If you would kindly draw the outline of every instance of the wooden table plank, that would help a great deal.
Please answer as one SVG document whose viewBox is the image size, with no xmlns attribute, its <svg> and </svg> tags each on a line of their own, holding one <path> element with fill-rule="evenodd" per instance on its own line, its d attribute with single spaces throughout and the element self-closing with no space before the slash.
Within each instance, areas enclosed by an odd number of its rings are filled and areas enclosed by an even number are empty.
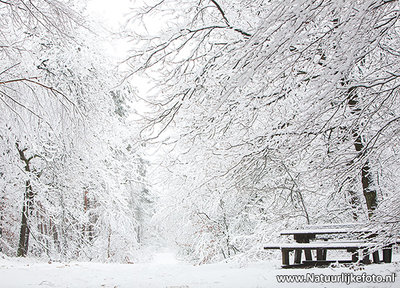
<svg viewBox="0 0 400 288">
<path fill-rule="evenodd" d="M 306 235 L 331 234 L 338 234 L 357 233 L 366 233 L 373 232 L 369 229 L 364 228 L 362 229 L 357 229 L 339 228 L 335 229 L 329 228 L 325 228 L 327 229 L 302 229 L 284 230 L 280 232 L 280 235 L 297 235 L 302 234 Z"/>
<path fill-rule="evenodd" d="M 285 243 L 280 245 L 281 249 L 352 249 L 371 248 L 375 247 L 379 245 L 378 243 L 370 242 L 337 242 L 333 243 L 329 242 L 314 242 L 312 243 Z"/>
</svg>

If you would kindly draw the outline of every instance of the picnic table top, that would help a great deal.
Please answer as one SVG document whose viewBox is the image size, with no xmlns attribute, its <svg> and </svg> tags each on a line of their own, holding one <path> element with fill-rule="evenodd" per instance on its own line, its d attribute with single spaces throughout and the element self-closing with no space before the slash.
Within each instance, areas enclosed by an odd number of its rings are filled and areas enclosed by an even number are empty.
<svg viewBox="0 0 400 288">
<path fill-rule="evenodd" d="M 368 223 L 356 222 L 349 222 L 345 223 L 334 223 L 316 224 L 310 224 L 305 226 L 308 228 L 316 229 L 329 228 L 350 228 L 363 227 L 367 227 L 368 225 Z"/>
<path fill-rule="evenodd" d="M 310 234 L 314 235 L 315 234 L 342 234 L 354 232 L 370 232 L 370 230 L 368 229 L 364 229 L 334 228 L 326 228 L 322 229 L 302 229 L 284 230 L 279 233 L 282 235 L 296 235 L 300 234 L 305 235 Z"/>
<path fill-rule="evenodd" d="M 357 249 L 364 248 L 372 248 L 379 244 L 372 242 L 367 242 L 369 243 L 363 242 L 328 242 L 324 243 L 320 242 L 314 242 L 312 243 L 286 243 L 280 244 L 280 248 L 283 249 L 295 249 L 299 248 L 318 249 L 346 249 L 353 248 Z"/>
<path fill-rule="evenodd" d="M 326 227 L 320 228 L 308 227 L 304 229 L 295 229 L 283 230 L 281 231 L 281 235 L 307 235 L 328 234 L 345 234 L 354 232 L 359 233 L 363 233 L 374 232 L 370 228 L 363 226 L 358 226 L 353 227 Z"/>
</svg>

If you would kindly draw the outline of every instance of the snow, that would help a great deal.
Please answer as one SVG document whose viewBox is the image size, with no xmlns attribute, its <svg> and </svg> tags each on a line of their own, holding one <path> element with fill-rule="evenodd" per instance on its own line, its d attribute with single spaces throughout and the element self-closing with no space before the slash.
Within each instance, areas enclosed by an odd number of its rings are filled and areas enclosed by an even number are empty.
<svg viewBox="0 0 400 288">
<path fill-rule="evenodd" d="M 398 287 L 400 279 L 396 279 L 396 283 L 364 283 L 347 285 L 343 283 L 330 283 L 324 285 L 320 283 L 278 283 L 275 275 L 305 275 L 309 273 L 332 275 L 337 275 L 343 273 L 353 273 L 357 275 L 365 274 L 390 275 L 400 270 L 399 255 L 395 255 L 395 262 L 390 264 L 374 264 L 365 266 L 356 270 L 347 267 L 299 269 L 280 269 L 280 259 L 243 265 L 236 263 L 222 263 L 194 266 L 177 260 L 172 252 L 163 251 L 155 254 L 151 263 L 128 264 L 95 263 L 91 262 L 49 263 L 33 259 L 18 259 L 12 258 L 0 259 L 0 286 L 10 288 L 31 287 L 29 288 L 58 287 L 72 288 L 76 287 L 123 288 L 143 287 L 150 288 L 156 287 L 175 288 L 241 287 L 245 288 L 268 287 L 347 287 Z"/>
</svg>

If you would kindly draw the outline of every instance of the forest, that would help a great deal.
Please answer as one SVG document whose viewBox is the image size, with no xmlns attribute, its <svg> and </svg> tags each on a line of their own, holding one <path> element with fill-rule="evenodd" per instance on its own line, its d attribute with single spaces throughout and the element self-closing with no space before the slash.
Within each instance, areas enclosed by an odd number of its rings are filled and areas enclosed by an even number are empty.
<svg viewBox="0 0 400 288">
<path fill-rule="evenodd" d="M 259 247 L 277 238 L 280 230 L 310 224 L 361 222 L 375 226 L 382 241 L 392 241 L 391 235 L 400 235 L 400 121 L 400 6 L 397 0 L 276 0 L 167 0 L 135 1 L 127 11 L 125 24 L 113 32 L 103 29 L 90 15 L 86 1 L 68 0 L 0 0 L 0 254 L 9 257 L 34 257 L 60 261 L 88 261 L 133 263 L 145 258 L 149 248 L 159 245 L 174 247 L 181 257 L 194 264 L 204 264 L 233 259 L 244 261 L 261 260 L 270 257 Z M 117 38 L 127 46 L 126 55 L 111 55 L 107 48 Z"/>
</svg>

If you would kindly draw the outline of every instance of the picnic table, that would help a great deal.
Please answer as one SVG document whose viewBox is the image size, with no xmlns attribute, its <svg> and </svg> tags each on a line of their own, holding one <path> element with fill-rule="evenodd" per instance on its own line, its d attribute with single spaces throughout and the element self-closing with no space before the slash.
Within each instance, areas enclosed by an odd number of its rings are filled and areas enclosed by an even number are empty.
<svg viewBox="0 0 400 288">
<path fill-rule="evenodd" d="M 282 230 L 280 236 L 293 236 L 295 243 L 273 244 L 265 246 L 264 249 L 280 249 L 282 253 L 282 267 L 328 264 L 335 262 L 345 263 L 358 262 L 361 258 L 363 263 L 367 264 L 371 263 L 369 257 L 372 250 L 373 260 L 374 263 L 379 263 L 380 261 L 378 248 L 379 244 L 374 241 L 376 234 L 363 223 L 348 223 L 344 224 L 335 224 L 313 225 L 306 226 L 304 229 Z M 351 253 L 351 259 L 343 260 L 327 260 L 327 250 L 345 250 Z M 381 247 L 383 262 L 390 263 L 392 258 L 392 248 L 395 243 Z M 291 251 L 294 251 L 294 264 L 291 266 L 289 257 Z M 313 260 L 312 251 L 316 251 L 316 258 Z M 305 259 L 302 263 L 302 254 L 304 250 Z"/>
</svg>

